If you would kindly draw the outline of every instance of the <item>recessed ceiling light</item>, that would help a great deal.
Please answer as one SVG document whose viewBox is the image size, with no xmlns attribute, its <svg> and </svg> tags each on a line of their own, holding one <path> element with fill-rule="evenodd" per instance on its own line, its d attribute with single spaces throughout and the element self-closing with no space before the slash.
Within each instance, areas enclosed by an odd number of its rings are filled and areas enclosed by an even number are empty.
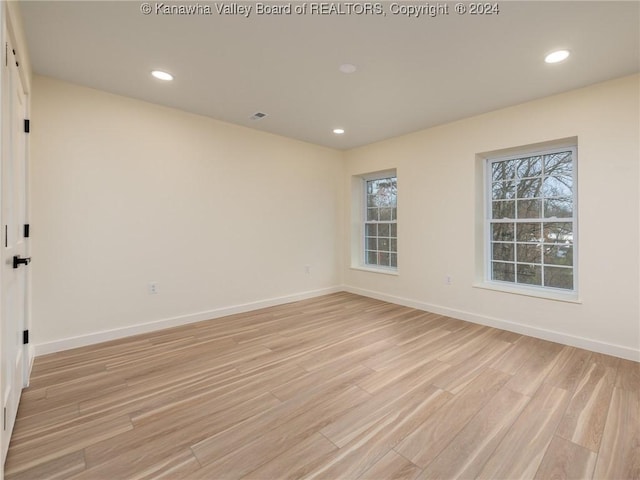
<svg viewBox="0 0 640 480">
<path fill-rule="evenodd" d="M 151 72 L 152 76 L 160 80 L 167 81 L 171 81 L 175 77 L 169 73 L 163 71 L 157 70 L 155 70 Z"/>
<path fill-rule="evenodd" d="M 568 50 L 558 50 L 548 54 L 545 58 L 545 62 L 548 63 L 557 63 L 561 62 L 569 57 L 570 53 Z"/>
<path fill-rule="evenodd" d="M 337 135 L 341 135 L 345 133 L 345 130 L 341 128 L 335 128 L 334 130 L 333 128 L 333 133 Z"/>
<path fill-rule="evenodd" d="M 353 73 L 358 69 L 355 65 L 347 63 L 340 65 L 339 70 L 341 72 L 345 74 L 349 74 Z"/>
</svg>

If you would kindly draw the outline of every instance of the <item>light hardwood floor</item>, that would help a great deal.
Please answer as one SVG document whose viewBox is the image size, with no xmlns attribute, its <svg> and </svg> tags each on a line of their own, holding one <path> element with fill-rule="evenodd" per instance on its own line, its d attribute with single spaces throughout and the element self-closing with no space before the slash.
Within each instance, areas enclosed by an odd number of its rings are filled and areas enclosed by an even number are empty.
<svg viewBox="0 0 640 480">
<path fill-rule="evenodd" d="M 519 478 L 640 479 L 640 364 L 349 294 L 341 293 L 36 358 L 30 387 L 24 391 L 6 465 L 6 479 L 291 479 L 450 479 L 459 478 L 514 479 Z"/>
</svg>

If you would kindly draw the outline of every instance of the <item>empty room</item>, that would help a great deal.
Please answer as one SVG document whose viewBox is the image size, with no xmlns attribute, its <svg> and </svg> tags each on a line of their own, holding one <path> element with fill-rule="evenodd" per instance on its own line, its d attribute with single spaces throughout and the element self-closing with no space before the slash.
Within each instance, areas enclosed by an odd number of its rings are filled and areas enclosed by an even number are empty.
<svg viewBox="0 0 640 480">
<path fill-rule="evenodd" d="M 640 479 L 640 1 L 363 2 L 267 1 L 22 1 L 2 1 L 0 228 L 3 243 L 0 288 L 3 423 L 0 477 L 8 480 L 251 479 L 381 480 L 386 479 Z"/>
</svg>

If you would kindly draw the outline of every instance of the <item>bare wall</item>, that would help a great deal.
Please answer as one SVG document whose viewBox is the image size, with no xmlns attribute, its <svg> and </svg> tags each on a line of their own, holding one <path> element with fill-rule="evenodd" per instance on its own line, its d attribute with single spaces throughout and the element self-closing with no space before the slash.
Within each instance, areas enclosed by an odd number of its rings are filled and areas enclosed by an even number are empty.
<svg viewBox="0 0 640 480">
<path fill-rule="evenodd" d="M 343 154 L 337 151 L 102 92 L 35 75 L 32 102 L 31 165 L 32 217 L 33 334 L 38 354 L 151 329 L 335 290 L 340 283 Z M 159 295 L 148 294 L 148 282 L 158 282 Z"/>
<path fill-rule="evenodd" d="M 344 282 L 348 290 L 503 328 L 630 358 L 640 359 L 639 250 L 640 76 L 630 76 L 430 129 L 349 151 L 344 182 L 346 203 L 351 201 L 351 178 L 367 172 L 396 168 L 398 177 L 398 248 L 399 276 L 390 276 L 350 269 L 349 251 L 345 251 Z M 551 141 L 569 137 L 578 137 L 579 247 L 579 303 L 567 303 L 476 288 L 476 229 L 478 202 L 476 174 L 479 153 Z M 346 209 L 345 232 L 350 233 L 354 220 Z M 453 285 L 444 285 L 445 275 L 452 275 Z M 345 247 L 352 243 L 348 237 Z"/>
<path fill-rule="evenodd" d="M 39 353 L 341 289 L 368 295 L 506 329 L 634 359 L 640 358 L 639 282 L 640 76 L 631 76 L 452 123 L 343 153 L 38 76 L 34 78 L 32 152 L 33 294 L 33 330 Z M 578 138 L 580 257 L 578 267 L 580 300 L 574 304 L 477 288 L 476 224 L 478 220 L 477 153 L 569 138 Z M 350 269 L 351 181 L 353 175 L 396 168 L 399 180 L 399 276 L 383 275 Z M 158 281 L 160 294 L 149 296 L 146 285 Z M 453 285 L 444 285 L 445 275 L 453 277 Z"/>
</svg>

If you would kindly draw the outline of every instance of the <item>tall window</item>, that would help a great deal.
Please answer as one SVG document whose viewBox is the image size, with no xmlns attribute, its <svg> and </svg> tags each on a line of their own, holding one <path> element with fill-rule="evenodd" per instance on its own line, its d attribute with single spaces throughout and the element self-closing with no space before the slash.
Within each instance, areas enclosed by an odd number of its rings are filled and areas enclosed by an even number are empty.
<svg viewBox="0 0 640 480">
<path fill-rule="evenodd" d="M 364 263 L 368 266 L 375 266 L 397 268 L 397 176 L 386 176 L 382 178 L 366 179 L 365 198 L 366 209 L 364 223 Z"/>
<path fill-rule="evenodd" d="M 489 175 L 487 228 L 489 243 L 487 277 L 493 281 L 571 291 L 575 291 L 576 209 L 576 148 L 563 148 L 514 157 L 486 160 Z"/>
</svg>

